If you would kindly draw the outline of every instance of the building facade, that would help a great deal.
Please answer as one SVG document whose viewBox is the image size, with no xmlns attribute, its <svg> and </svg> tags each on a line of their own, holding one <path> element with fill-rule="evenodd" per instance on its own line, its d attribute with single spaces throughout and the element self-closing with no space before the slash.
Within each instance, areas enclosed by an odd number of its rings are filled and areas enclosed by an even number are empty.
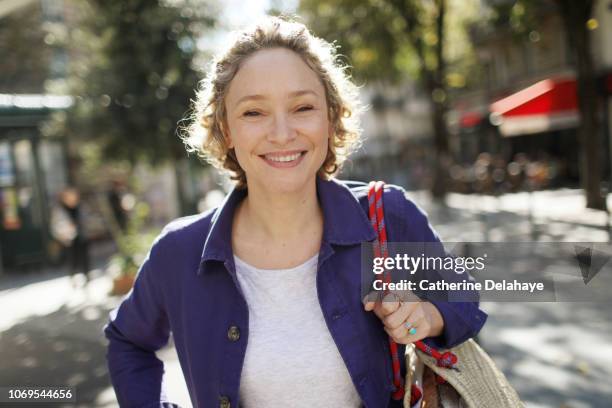
<svg viewBox="0 0 612 408">
<path fill-rule="evenodd" d="M 471 31 L 471 37 L 482 72 L 482 80 L 477 87 L 459 92 L 455 96 L 448 116 L 454 156 L 457 162 L 467 164 L 475 162 L 480 153 L 487 152 L 506 162 L 511 162 L 521 153 L 530 159 L 554 162 L 561 183 L 577 184 L 579 174 L 579 146 L 576 129 L 580 120 L 578 111 L 576 77 L 573 58 L 568 49 L 564 27 L 560 16 L 552 2 L 542 2 L 538 11 L 536 28 L 520 39 L 508 25 L 476 24 Z M 602 104 L 599 114 L 602 125 L 601 142 L 603 151 L 609 151 L 611 109 L 610 104 L 610 74 L 612 70 L 612 1 L 598 1 L 589 25 L 592 37 L 592 49 Z M 483 19 L 490 13 L 492 1 L 481 1 L 481 12 Z M 602 159 L 607 175 L 610 170 L 608 152 Z"/>
</svg>

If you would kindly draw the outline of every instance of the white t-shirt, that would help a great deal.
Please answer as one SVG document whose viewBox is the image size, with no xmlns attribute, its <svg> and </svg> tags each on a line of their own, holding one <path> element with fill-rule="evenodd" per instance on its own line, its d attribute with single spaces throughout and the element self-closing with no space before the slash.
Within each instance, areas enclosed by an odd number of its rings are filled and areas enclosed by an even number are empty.
<svg viewBox="0 0 612 408">
<path fill-rule="evenodd" d="M 318 254 L 301 265 L 288 269 L 271 270 L 257 269 L 234 256 L 238 280 L 249 307 L 249 333 L 245 359 L 241 375 L 240 394 L 240 406 L 245 408 L 304 407 L 361 407 L 361 401 L 345 365 L 325 322 L 317 296 L 316 279 Z"/>
</svg>

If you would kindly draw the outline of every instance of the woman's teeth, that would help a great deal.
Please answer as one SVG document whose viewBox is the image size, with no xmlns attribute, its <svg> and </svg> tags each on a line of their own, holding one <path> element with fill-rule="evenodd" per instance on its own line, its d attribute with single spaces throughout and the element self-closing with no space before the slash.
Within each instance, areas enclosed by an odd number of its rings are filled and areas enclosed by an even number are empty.
<svg viewBox="0 0 612 408">
<path fill-rule="evenodd" d="M 288 162 L 293 161 L 300 157 L 301 153 L 297 153 L 295 154 L 282 156 L 264 155 L 267 160 L 278 162 Z"/>
</svg>

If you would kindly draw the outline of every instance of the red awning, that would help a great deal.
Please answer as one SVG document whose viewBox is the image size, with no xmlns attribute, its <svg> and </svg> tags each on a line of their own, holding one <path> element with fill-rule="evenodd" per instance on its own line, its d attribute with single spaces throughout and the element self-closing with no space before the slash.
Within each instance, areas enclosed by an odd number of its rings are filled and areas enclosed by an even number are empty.
<svg viewBox="0 0 612 408">
<path fill-rule="evenodd" d="M 554 130 L 576 127 L 579 121 L 579 115 L 577 107 L 577 87 L 575 78 L 551 78 L 539 82 L 514 94 L 497 101 L 490 105 L 491 117 L 491 122 L 499 127 L 500 133 L 504 136 L 514 136 L 538 133 Z"/>
</svg>

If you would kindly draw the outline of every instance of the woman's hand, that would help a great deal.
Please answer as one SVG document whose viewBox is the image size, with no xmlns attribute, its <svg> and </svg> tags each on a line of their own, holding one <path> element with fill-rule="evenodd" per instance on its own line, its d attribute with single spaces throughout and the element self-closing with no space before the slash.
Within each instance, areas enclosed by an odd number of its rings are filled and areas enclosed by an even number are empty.
<svg viewBox="0 0 612 408">
<path fill-rule="evenodd" d="M 442 316 L 436 307 L 432 303 L 419 299 L 416 295 L 411 294 L 409 299 L 403 302 L 398 294 L 390 293 L 381 300 L 373 301 L 368 299 L 377 299 L 381 296 L 375 292 L 371 292 L 364 300 L 364 309 L 367 311 L 373 311 L 382 321 L 386 332 L 396 343 L 403 344 L 409 344 L 423 339 L 427 337 L 434 337 L 443 333 L 444 323 Z"/>
</svg>

